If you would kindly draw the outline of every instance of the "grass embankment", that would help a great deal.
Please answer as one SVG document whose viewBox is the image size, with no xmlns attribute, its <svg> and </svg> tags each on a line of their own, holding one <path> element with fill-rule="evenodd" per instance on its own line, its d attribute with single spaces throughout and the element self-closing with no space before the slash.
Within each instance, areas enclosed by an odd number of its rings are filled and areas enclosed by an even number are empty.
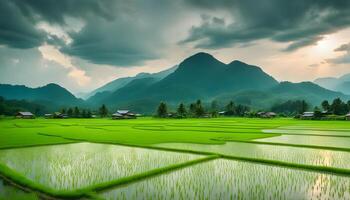
<svg viewBox="0 0 350 200">
<path fill-rule="evenodd" d="M 248 141 L 229 139 L 219 139 L 213 138 L 213 140 L 218 141 L 233 142 L 248 143 L 255 144 L 259 144 L 279 146 L 285 146 L 296 147 L 305 148 L 320 149 L 336 151 L 339 151 L 350 152 L 350 148 L 337 147 L 329 146 L 310 145 L 302 144 L 281 143 L 273 142 L 255 141 Z M 330 136 L 325 136 L 328 137 Z"/>
</svg>

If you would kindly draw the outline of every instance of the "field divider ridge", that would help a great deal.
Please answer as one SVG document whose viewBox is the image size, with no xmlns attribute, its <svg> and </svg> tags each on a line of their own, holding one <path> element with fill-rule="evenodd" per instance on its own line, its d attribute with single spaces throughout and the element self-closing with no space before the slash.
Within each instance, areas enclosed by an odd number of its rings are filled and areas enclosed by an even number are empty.
<svg viewBox="0 0 350 200">
<path fill-rule="evenodd" d="M 102 183 L 89 186 L 85 188 L 84 189 L 84 190 L 95 191 L 100 191 L 109 189 L 128 184 L 135 182 L 141 181 L 145 179 L 160 175 L 180 169 L 194 165 L 199 164 L 210 161 L 221 157 L 218 155 L 210 155 L 202 158 L 200 158 L 185 162 L 171 165 L 164 167 L 158 168 L 134 175 L 121 178 L 107 182 Z"/>
<path fill-rule="evenodd" d="M 20 186 L 21 189 L 25 188 L 27 190 L 39 192 L 41 196 L 47 196 L 55 198 L 73 199 L 85 197 L 90 197 L 89 193 L 90 191 L 75 190 L 73 191 L 57 191 L 39 183 L 33 181 L 24 176 L 23 175 L 0 163 L 0 175 L 6 180 L 15 184 L 16 187 Z"/>
<path fill-rule="evenodd" d="M 350 152 L 350 148 L 339 147 L 325 146 L 312 145 L 298 144 L 283 143 L 267 142 L 262 141 L 246 140 L 225 139 L 221 139 L 211 138 L 211 140 L 225 142 L 233 142 L 246 143 L 259 144 L 266 145 L 285 146 L 297 147 L 306 148 L 318 149 L 329 150 L 337 151 Z"/>
</svg>

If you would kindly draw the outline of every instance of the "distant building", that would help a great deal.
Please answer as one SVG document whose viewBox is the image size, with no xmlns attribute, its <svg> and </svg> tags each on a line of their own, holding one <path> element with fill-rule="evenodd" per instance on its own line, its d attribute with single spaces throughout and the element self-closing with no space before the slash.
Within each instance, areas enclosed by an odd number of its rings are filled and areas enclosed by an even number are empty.
<svg viewBox="0 0 350 200">
<path fill-rule="evenodd" d="M 25 119 L 33 119 L 36 117 L 30 112 L 19 112 L 16 114 L 16 118 Z"/>
<path fill-rule="evenodd" d="M 66 118 L 66 115 L 59 112 L 54 112 L 53 114 L 53 118 L 59 119 Z"/>
<path fill-rule="evenodd" d="M 55 112 L 52 114 L 46 114 L 43 116 L 47 119 L 51 119 L 55 118 L 56 119 L 60 119 L 67 118 L 67 115 L 63 114 L 59 112 Z"/>
<path fill-rule="evenodd" d="M 350 120 L 350 113 L 348 113 L 345 117 L 346 120 Z"/>
<path fill-rule="evenodd" d="M 322 110 L 322 115 L 327 115 L 331 114 L 328 110 L 324 110 L 323 112 Z"/>
<path fill-rule="evenodd" d="M 221 111 L 217 113 L 220 115 L 225 115 L 226 113 L 226 111 Z"/>
<path fill-rule="evenodd" d="M 116 113 L 112 114 L 112 119 L 135 119 L 136 117 L 136 115 L 128 110 L 118 110 Z"/>
<path fill-rule="evenodd" d="M 301 116 L 302 119 L 310 119 L 314 118 L 314 112 L 304 112 Z"/>
<path fill-rule="evenodd" d="M 277 114 L 273 112 L 258 112 L 257 115 L 262 118 L 273 118 L 277 116 Z"/>
<path fill-rule="evenodd" d="M 53 118 L 53 114 L 46 114 L 43 116 L 47 119 L 49 119 Z"/>
</svg>

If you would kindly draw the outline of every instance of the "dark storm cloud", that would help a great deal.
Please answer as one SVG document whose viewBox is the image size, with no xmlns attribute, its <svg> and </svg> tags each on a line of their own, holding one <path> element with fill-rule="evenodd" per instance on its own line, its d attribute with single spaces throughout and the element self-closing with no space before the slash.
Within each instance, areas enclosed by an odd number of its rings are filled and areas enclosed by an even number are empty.
<svg viewBox="0 0 350 200">
<path fill-rule="evenodd" d="M 101 1 L 93 0 L 11 0 L 22 12 L 24 16 L 31 20 L 36 21 L 41 19 L 51 23 L 65 24 L 65 17 L 70 16 L 70 17 L 83 18 L 90 16 L 99 16 L 103 17 L 107 19 L 113 19 L 116 12 L 112 12 L 119 0 L 99 0 Z"/>
<path fill-rule="evenodd" d="M 185 43 L 194 42 L 196 47 L 205 48 L 217 48 L 230 46 L 239 43 L 243 43 L 260 39 L 269 39 L 280 42 L 292 42 L 290 46 L 284 50 L 289 51 L 297 49 L 301 47 L 314 44 L 323 37 L 321 35 L 332 33 L 349 26 L 350 24 L 350 0 L 344 0 L 331 1 L 325 0 L 309 0 L 301 1 L 279 0 L 220 0 L 216 1 L 204 0 L 190 0 L 190 5 L 201 10 L 229 13 L 232 17 L 234 22 L 227 24 L 219 24 L 212 20 L 204 20 L 201 25 L 192 27 L 189 37 L 184 40 Z"/>
<path fill-rule="evenodd" d="M 36 29 L 30 21 L 26 17 L 22 15 L 21 11 L 12 1 L 2 0 L 0 3 L 0 44 L 6 45 L 10 47 L 17 48 L 23 48 L 23 49 L 35 47 L 39 45 L 43 42 L 45 35 L 42 31 Z"/>
<path fill-rule="evenodd" d="M 308 37 L 300 39 L 296 41 L 291 44 L 285 49 L 283 50 L 287 52 L 293 51 L 300 48 L 305 46 L 312 45 L 316 44 L 318 41 L 322 40 L 323 37 L 321 36 L 316 36 L 312 37 Z"/>
<path fill-rule="evenodd" d="M 133 23 L 131 19 L 121 19 L 111 22 L 100 19 L 91 20 L 80 32 L 71 34 L 73 41 L 70 45 L 63 47 L 62 50 L 65 53 L 76 56 L 97 64 L 103 64 L 123 66 L 128 66 L 142 64 L 143 61 L 156 58 L 156 54 L 154 52 L 154 48 L 159 45 L 156 44 L 157 38 L 153 38 L 158 34 L 150 34 L 154 31 L 148 29 L 152 27 L 141 27 Z"/>
<path fill-rule="evenodd" d="M 331 1 L 327 0 L 305 0 L 301 1 L 279 0 L 181 0 L 177 1 L 165 0 L 161 1 L 157 0 L 132 0 L 128 1 L 116 0 L 0 0 L 0 45 L 4 45 L 14 48 L 28 48 L 37 47 L 46 42 L 60 48 L 64 53 L 82 58 L 96 64 L 106 64 L 118 66 L 125 66 L 140 65 L 148 60 L 159 58 L 167 45 L 177 43 L 181 38 L 172 39 L 168 31 L 172 29 L 176 21 L 182 21 L 184 26 L 179 25 L 178 33 L 186 32 L 189 23 L 198 23 L 196 16 L 202 15 L 200 24 L 189 29 L 189 36 L 179 43 L 192 43 L 199 48 L 216 49 L 235 45 L 244 46 L 260 39 L 270 39 L 274 41 L 287 43 L 290 45 L 283 51 L 292 51 L 305 46 L 314 44 L 321 39 L 323 35 L 348 27 L 350 23 L 350 0 Z M 73 41 L 68 45 L 60 38 L 37 28 L 38 23 L 45 22 L 52 25 L 64 27 L 70 24 L 66 21 L 70 18 L 78 19 L 83 22 L 83 28 L 78 32 L 67 32 Z"/>
<path fill-rule="evenodd" d="M 334 50 L 335 51 L 350 51 L 350 43 L 346 43 L 348 44 L 343 44 Z"/>
<path fill-rule="evenodd" d="M 350 43 L 346 43 L 348 44 L 344 44 L 333 50 L 336 51 L 341 52 L 345 52 L 345 54 L 335 58 L 325 60 L 328 62 L 334 64 L 349 64 L 350 62 Z"/>
<path fill-rule="evenodd" d="M 46 33 L 36 27 L 36 24 L 41 21 L 64 25 L 65 21 L 64 17 L 70 16 L 80 18 L 96 15 L 101 16 L 107 19 L 112 19 L 113 17 L 111 8 L 113 7 L 112 1 L 106 0 L 101 1 L 89 0 L 62 0 L 58 1 L 52 0 L 0 0 L 0 43 L 14 48 L 31 48 L 39 46 L 48 38 Z"/>
<path fill-rule="evenodd" d="M 125 66 L 141 64 L 147 60 L 153 59 L 157 57 L 156 51 L 160 50 L 163 38 L 159 35 L 163 30 L 161 28 L 174 18 L 174 11 L 170 7 L 177 4 L 170 1 L 156 1 L 150 0 L 146 2 L 141 1 L 103 0 L 100 1 L 92 0 L 2 0 L 0 4 L 1 17 L 0 22 L 0 44 L 4 44 L 10 47 L 19 48 L 28 48 L 37 47 L 41 45 L 45 42 L 60 48 L 62 52 L 82 58 L 97 64 L 105 64 L 121 66 Z M 78 19 L 82 21 L 84 25 L 82 30 L 77 33 L 73 32 L 68 33 L 72 39 L 72 43 L 68 45 L 60 38 L 45 32 L 37 27 L 38 23 L 43 22 L 63 27 L 67 25 L 67 17 Z"/>
</svg>

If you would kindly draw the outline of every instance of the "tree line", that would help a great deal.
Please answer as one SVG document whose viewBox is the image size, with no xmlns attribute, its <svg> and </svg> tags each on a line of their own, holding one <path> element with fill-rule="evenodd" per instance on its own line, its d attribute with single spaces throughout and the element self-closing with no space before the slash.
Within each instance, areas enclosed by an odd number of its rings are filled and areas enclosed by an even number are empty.
<svg viewBox="0 0 350 200">
<path fill-rule="evenodd" d="M 271 111 L 282 114 L 283 115 L 289 116 L 293 116 L 304 113 L 305 112 L 311 107 L 305 100 L 288 100 L 288 101 L 276 104 L 275 104 L 271 107 Z"/>
<path fill-rule="evenodd" d="M 107 106 L 104 104 L 100 107 L 99 107 L 98 111 L 93 112 L 89 109 L 84 109 L 80 108 L 77 106 L 70 108 L 65 108 L 61 109 L 61 114 L 65 115 L 70 118 L 92 118 L 93 116 L 98 114 L 101 117 L 107 117 L 109 113 Z"/>
<path fill-rule="evenodd" d="M 212 101 L 210 105 L 211 106 L 206 107 L 203 105 L 201 100 L 197 100 L 196 102 L 190 103 L 187 107 L 184 103 L 180 103 L 174 112 L 169 111 L 167 104 L 165 102 L 161 102 L 158 107 L 155 115 L 156 117 L 165 118 L 171 117 L 174 118 L 183 118 L 194 117 L 198 118 L 203 117 L 217 117 L 219 114 L 219 110 L 220 108 L 217 102 L 218 101 Z M 228 116 L 243 116 L 247 114 L 250 110 L 250 107 L 243 105 L 240 104 L 236 105 L 233 101 L 230 101 L 225 107 L 220 114 Z"/>
<path fill-rule="evenodd" d="M 325 111 L 327 111 L 327 113 L 337 115 L 344 115 L 350 112 L 350 100 L 346 101 L 348 102 L 343 102 L 340 98 L 336 98 L 331 102 L 333 103 L 329 103 L 327 100 L 324 100 L 321 104 L 321 108 Z M 316 106 L 315 110 L 319 110 L 318 106 L 317 108 Z"/>
<path fill-rule="evenodd" d="M 0 115 L 3 115 L 12 116 L 19 112 L 20 111 L 29 111 L 35 114 L 35 115 L 39 115 L 43 114 L 48 111 L 47 107 L 43 105 L 37 103 L 31 102 L 29 102 L 25 100 L 8 100 L 0 96 Z"/>
</svg>

